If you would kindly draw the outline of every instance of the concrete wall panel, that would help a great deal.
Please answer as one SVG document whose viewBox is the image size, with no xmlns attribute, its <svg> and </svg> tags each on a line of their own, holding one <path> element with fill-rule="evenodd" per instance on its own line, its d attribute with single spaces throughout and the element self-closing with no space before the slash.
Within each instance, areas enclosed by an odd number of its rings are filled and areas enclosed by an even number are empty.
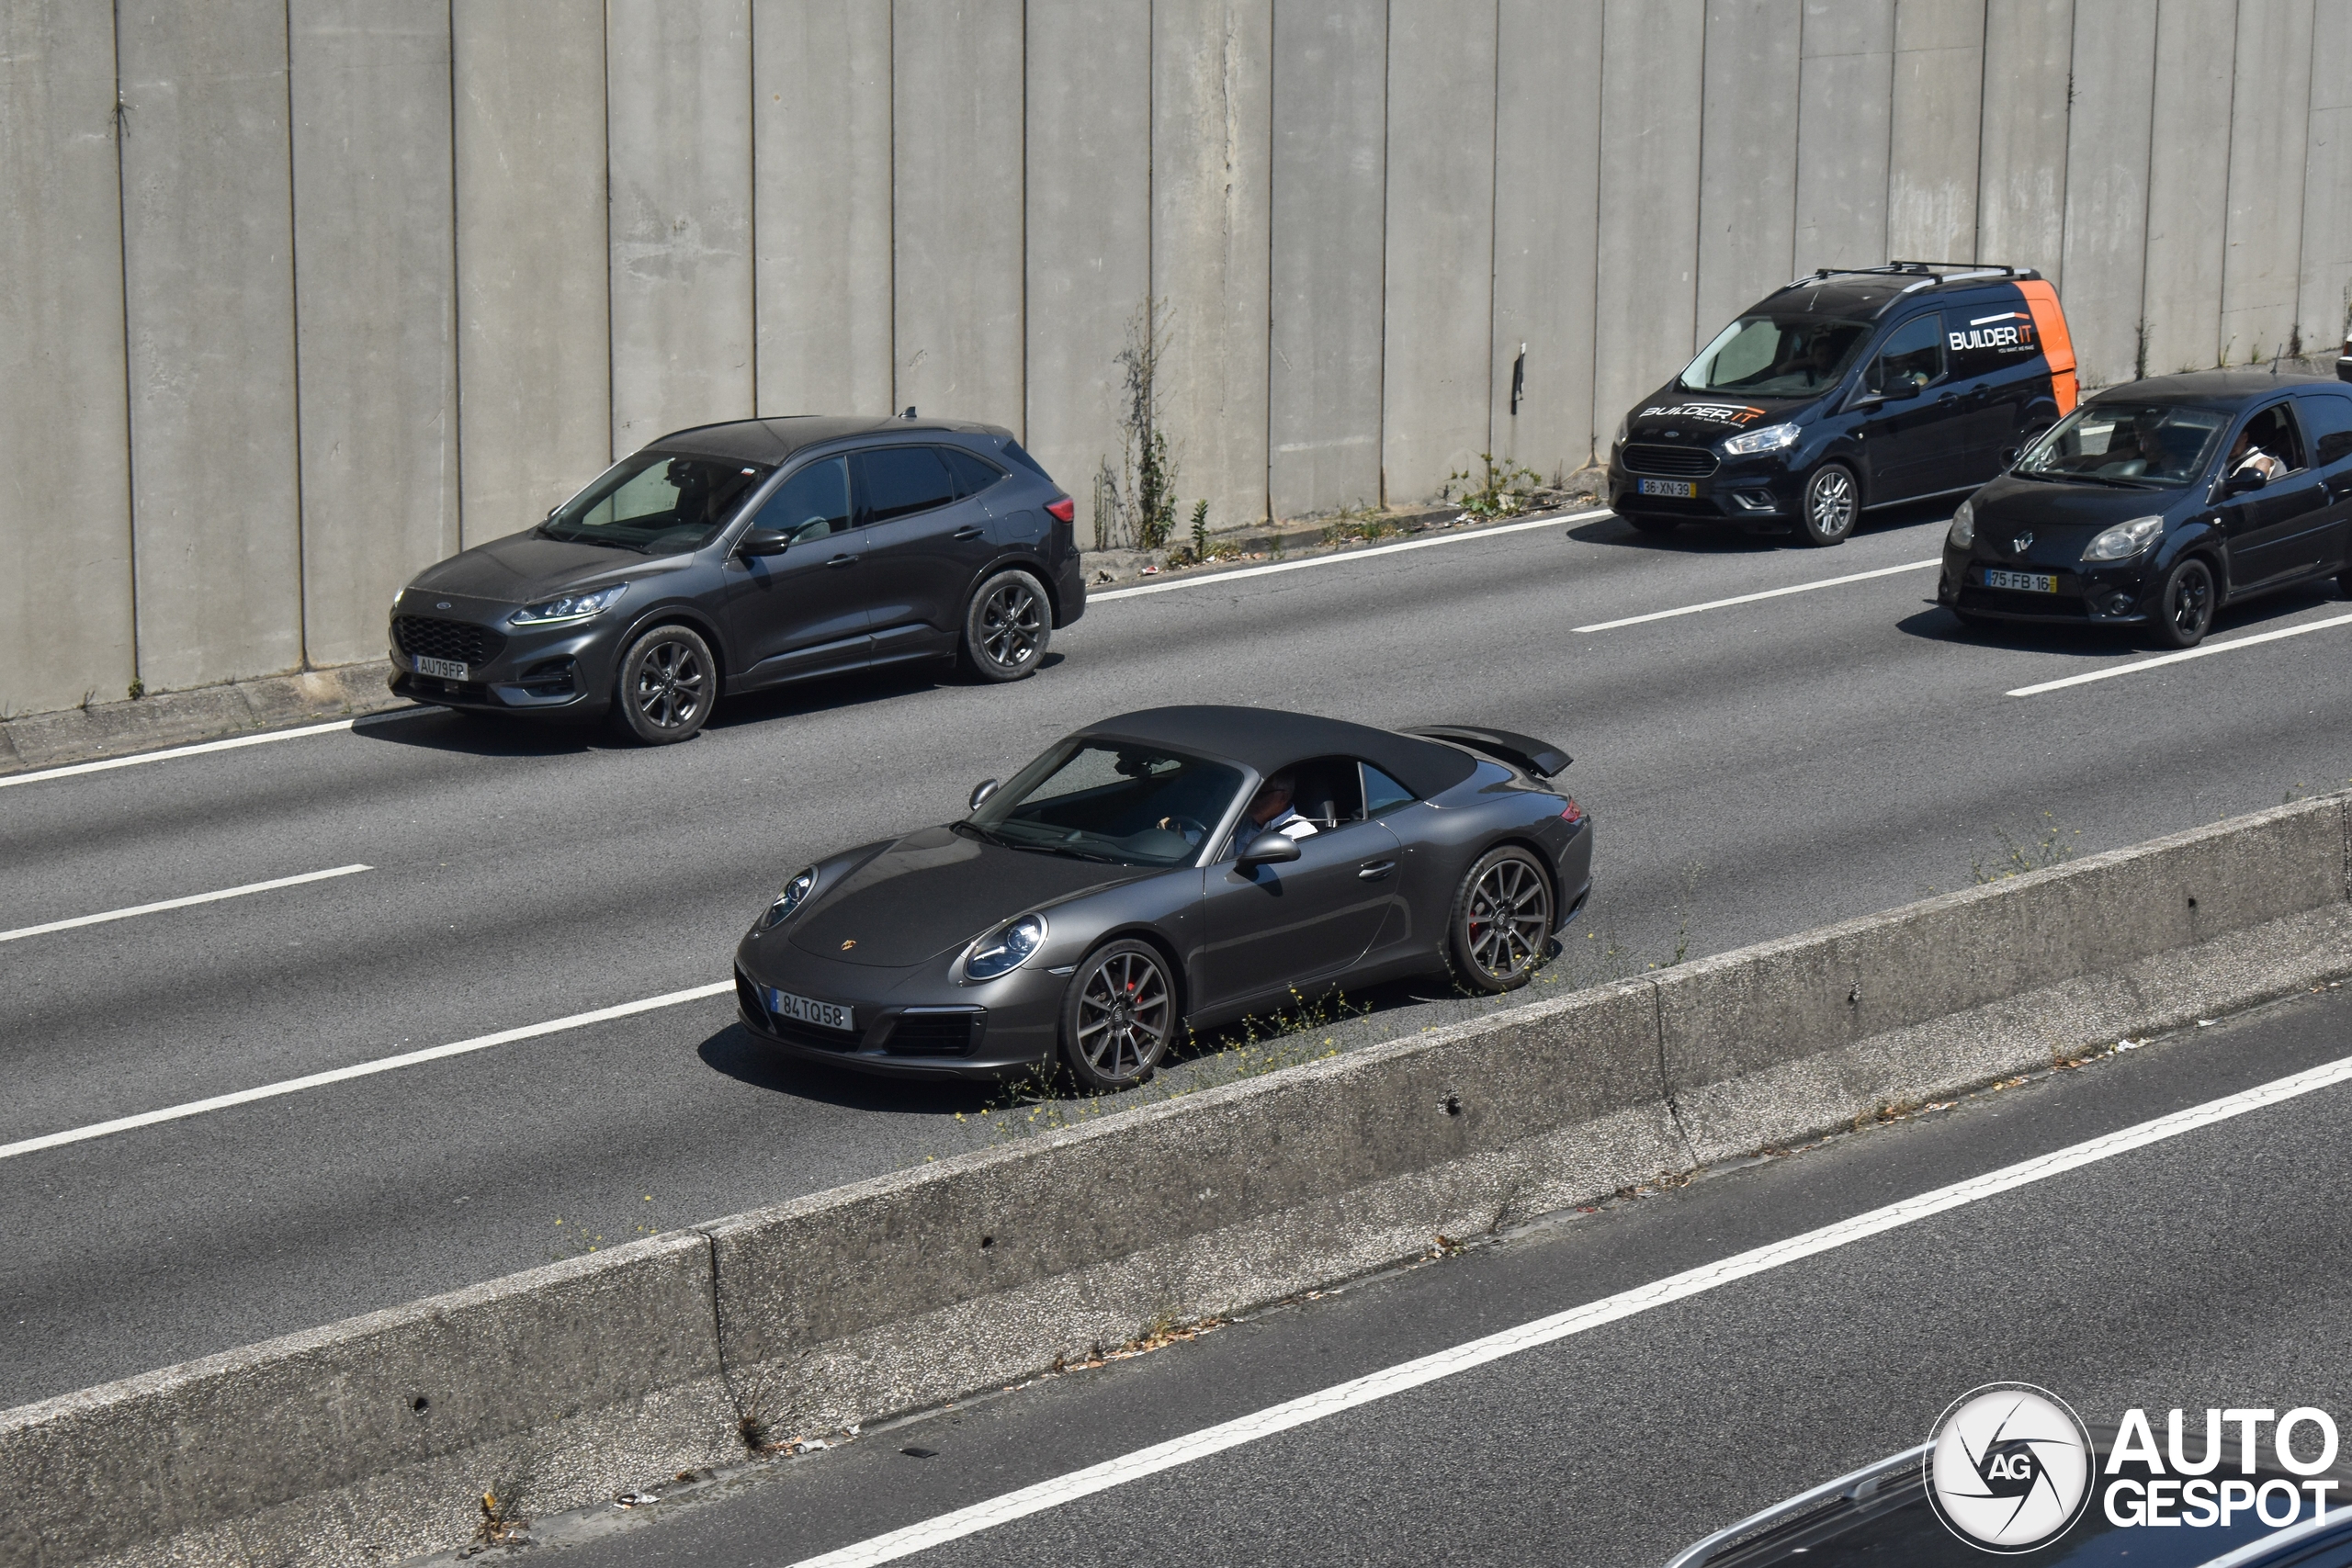
<svg viewBox="0 0 2352 1568">
<path fill-rule="evenodd" d="M 2334 5 L 2316 8 L 2312 55 L 2310 130 L 2303 197 L 2303 251 L 2298 327 L 2307 354 L 2352 339 L 2352 6 Z"/>
<path fill-rule="evenodd" d="M 1971 260 L 1975 254 L 1980 118 L 1983 99 L 1984 0 L 1896 0 L 1887 246 L 1893 259 Z"/>
<path fill-rule="evenodd" d="M 2142 374 L 2142 282 L 2147 234 L 2147 163 L 2154 118 L 2157 11 L 2141 0 L 2077 0 L 2075 91 L 2069 148 L 2064 271 L 2081 284 L 2067 299 L 2068 324 L 2082 382 L 2087 386 L 2121 384 Z"/>
<path fill-rule="evenodd" d="M 1805 0 L 1801 32 L 1800 98 L 1796 173 L 1795 270 L 1875 265 L 1888 257 L 1887 208 L 1893 87 L 1894 0 Z"/>
<path fill-rule="evenodd" d="M 458 0 L 452 12 L 462 543 L 469 546 L 527 527 L 600 471 L 612 454 L 606 186 L 605 16 L 601 0 Z"/>
<path fill-rule="evenodd" d="M 1277 9 L 1274 27 L 1272 305 L 1270 389 L 1270 496 L 1275 515 L 1290 515 L 1379 502 L 1387 62 L 1385 6 L 1379 0 L 1311 0 Z"/>
<path fill-rule="evenodd" d="M 891 17 L 889 0 L 752 0 L 758 412 L 888 413 L 891 400 Z"/>
<path fill-rule="evenodd" d="M 1680 369 L 1694 350 L 1701 125 L 1705 14 L 1701 0 L 1609 0 L 1604 18 L 1599 253 L 1594 311 L 1596 351 L 1594 421 L 1601 444 L 1631 404 Z"/>
<path fill-rule="evenodd" d="M 1024 405 L 1023 6 L 1015 0 L 898 0 L 894 12 L 895 403 L 932 415 L 989 421 L 1020 429 Z"/>
<path fill-rule="evenodd" d="M 1085 0 L 1031 0 L 1026 8 L 1028 77 L 1026 148 L 1026 446 L 1065 488 L 1080 498 L 1103 463 L 1121 468 L 1126 377 L 1118 360 L 1151 290 L 1151 18 L 1148 6 L 1099 6 Z M 1183 453 L 1178 450 L 1176 483 L 1186 495 Z"/>
<path fill-rule="evenodd" d="M 751 49 L 749 0 L 609 0 L 607 30 L 614 450 L 621 455 L 676 428 L 752 415 L 755 405 L 752 245 Z"/>
<path fill-rule="evenodd" d="M 1801 72 L 1799 48 L 1804 19 L 1801 0 L 1710 0 L 1707 6 L 1696 333 L 1702 341 L 1795 275 L 1796 182 Z"/>
<path fill-rule="evenodd" d="M 1491 450 L 1552 479 L 1590 461 L 1594 436 L 1594 290 L 1598 240 L 1601 0 L 1503 0 L 1498 9 L 1493 361 Z M 1514 416 L 1510 398 L 1514 364 L 1523 348 L 1526 359 L 1522 396 Z"/>
<path fill-rule="evenodd" d="M 290 670 L 301 663 L 300 563 L 286 13 L 282 0 L 226 0 L 202 8 L 130 7 L 120 13 L 118 54 L 124 123 L 122 175 L 140 674 L 151 689 L 175 689 Z"/>
<path fill-rule="evenodd" d="M 384 655 L 386 601 L 409 577 L 458 547 L 450 11 L 446 0 L 295 0 L 290 8 L 299 389 L 300 408 L 304 650 L 310 664 L 354 662 Z"/>
<path fill-rule="evenodd" d="M 2221 296 L 2229 162 L 2228 126 L 2233 85 L 2236 9 L 2234 0 L 2163 0 L 2157 16 L 2156 113 L 2152 130 L 2143 317 L 2147 333 L 2146 364 L 2150 375 L 2212 367 L 2220 352 Z"/>
<path fill-rule="evenodd" d="M 2301 210 L 2308 142 L 2313 12 L 2312 0 L 2245 0 L 2239 7 L 2230 131 L 2228 202 L 2222 276 L 2221 335 L 2224 360 L 2233 363 L 2266 360 L 2293 346 L 2301 275 Z"/>
<path fill-rule="evenodd" d="M 2074 0 L 1988 0 L 1985 23 L 1977 260 L 2039 269 L 2064 290 L 2063 251 Z"/>
<path fill-rule="evenodd" d="M 1494 243 L 1497 10 L 1493 0 L 1392 0 L 1389 16 L 1386 239 L 1381 451 L 1383 493 L 1397 504 L 1433 499 L 1455 473 L 1480 474 L 1479 455 L 1489 449 Z"/>
<path fill-rule="evenodd" d="M 115 139 L 115 53 L 112 12 L 70 0 L 7 0 L 0 6 L 0 209 L 9 216 L 0 231 L 0 714 L 69 708 L 94 692 L 103 700 L 119 699 L 134 674 L 119 196 Z"/>
<path fill-rule="evenodd" d="M 1153 292 L 1166 304 L 1168 345 L 1161 366 L 1158 405 L 1182 466 L 1185 494 L 1210 500 L 1212 526 L 1257 520 L 1267 513 L 1268 321 L 1271 232 L 1272 11 L 1271 0 L 1160 0 L 1153 6 L 1152 179 Z"/>
</svg>

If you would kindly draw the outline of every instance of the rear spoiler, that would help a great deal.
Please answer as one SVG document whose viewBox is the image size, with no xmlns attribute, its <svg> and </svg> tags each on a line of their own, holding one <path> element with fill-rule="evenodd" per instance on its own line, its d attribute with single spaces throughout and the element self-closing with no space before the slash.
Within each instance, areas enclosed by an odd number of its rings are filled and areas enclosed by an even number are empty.
<svg viewBox="0 0 2352 1568">
<path fill-rule="evenodd" d="M 1432 726 L 1408 730 L 1404 733 L 1458 744 L 1506 762 L 1538 778 L 1548 779 L 1568 767 L 1573 760 L 1561 750 L 1539 739 L 1508 731 L 1481 727 L 1461 726 Z"/>
</svg>

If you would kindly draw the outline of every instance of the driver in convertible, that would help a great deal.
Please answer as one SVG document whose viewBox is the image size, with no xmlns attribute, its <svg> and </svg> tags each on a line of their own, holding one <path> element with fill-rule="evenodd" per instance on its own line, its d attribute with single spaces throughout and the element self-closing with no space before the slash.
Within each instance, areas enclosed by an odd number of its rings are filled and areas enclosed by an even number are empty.
<svg viewBox="0 0 2352 1568">
<path fill-rule="evenodd" d="M 1275 773 L 1264 781 L 1233 833 L 1234 852 L 1244 853 L 1255 840 L 1267 832 L 1278 832 L 1295 840 L 1319 831 L 1318 825 L 1296 813 L 1293 807 L 1295 778 L 1288 771 Z"/>
</svg>

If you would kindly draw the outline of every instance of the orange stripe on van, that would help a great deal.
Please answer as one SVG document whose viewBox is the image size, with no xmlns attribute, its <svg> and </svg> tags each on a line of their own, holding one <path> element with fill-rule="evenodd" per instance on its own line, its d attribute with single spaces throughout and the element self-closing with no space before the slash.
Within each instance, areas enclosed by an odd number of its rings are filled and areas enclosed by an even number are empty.
<svg viewBox="0 0 2352 1568">
<path fill-rule="evenodd" d="M 2079 399 L 2075 359 L 2064 313 L 2052 285 L 2042 279 L 2021 279 L 2017 284 L 2026 301 L 2050 368 L 2058 412 L 2062 417 L 2072 411 Z"/>
</svg>

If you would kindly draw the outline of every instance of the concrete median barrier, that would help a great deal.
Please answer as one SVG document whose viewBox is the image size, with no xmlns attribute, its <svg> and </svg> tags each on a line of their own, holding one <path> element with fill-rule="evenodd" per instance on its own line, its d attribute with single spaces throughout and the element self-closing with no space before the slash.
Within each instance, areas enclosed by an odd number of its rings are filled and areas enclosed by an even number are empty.
<svg viewBox="0 0 2352 1568">
<path fill-rule="evenodd" d="M 0 1415 L 0 1480 L 17 1501 L 0 1526 L 5 1562 L 378 1562 L 463 1542 L 478 1527 L 484 1490 L 529 1513 L 576 1506 L 685 1469 L 742 1457 L 742 1424 L 779 1436 L 864 1421 L 993 1386 L 1171 1321 L 1227 1314 L 1702 1163 L 1805 1138 L 1893 1106 L 1961 1091 L 2109 1040 L 2272 998 L 2352 969 L 2352 829 L 2342 796 L 2300 804 L 1086 1122 L 445 1296 Z"/>
</svg>

